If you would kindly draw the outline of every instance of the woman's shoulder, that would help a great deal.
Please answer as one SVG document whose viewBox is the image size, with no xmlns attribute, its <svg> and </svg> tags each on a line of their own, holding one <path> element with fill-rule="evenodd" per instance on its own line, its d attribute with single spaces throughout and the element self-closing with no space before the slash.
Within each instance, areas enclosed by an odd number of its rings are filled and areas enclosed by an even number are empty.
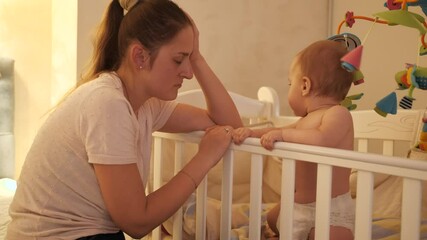
<svg viewBox="0 0 427 240">
<path fill-rule="evenodd" d="M 89 98 L 98 98 L 100 97 L 105 98 L 109 98 L 113 96 L 122 96 L 124 97 L 122 89 L 121 81 L 111 73 L 101 73 L 99 77 L 80 86 L 75 92 L 82 97 L 86 96 Z"/>
</svg>

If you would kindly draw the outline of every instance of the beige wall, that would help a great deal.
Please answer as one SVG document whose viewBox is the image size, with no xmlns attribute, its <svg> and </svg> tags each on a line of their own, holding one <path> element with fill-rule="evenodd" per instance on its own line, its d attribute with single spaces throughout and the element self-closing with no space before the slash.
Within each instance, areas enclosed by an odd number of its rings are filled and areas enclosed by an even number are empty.
<svg viewBox="0 0 427 240">
<path fill-rule="evenodd" d="M 262 0 L 235 0 L 229 1 L 225 0 L 219 1 L 215 0 L 199 1 L 179 0 L 178 2 L 184 9 L 190 13 L 196 22 L 200 31 L 201 48 L 206 58 L 225 85 L 228 90 L 256 98 L 258 88 L 262 86 L 269 86 L 274 88 L 279 92 L 282 105 L 282 112 L 291 114 L 286 99 L 286 95 L 288 87 L 288 67 L 293 57 L 299 50 L 312 41 L 326 37 L 328 33 L 328 0 L 310 1 Z M 193 80 L 184 84 L 182 91 L 197 86 Z"/>
<path fill-rule="evenodd" d="M 343 0 L 298 1 L 280 0 L 220 0 L 176 0 L 182 7 L 194 17 L 201 33 L 201 49 L 208 61 L 229 90 L 251 97 L 256 97 L 259 86 L 270 86 L 278 90 L 282 103 L 282 114 L 292 114 L 286 102 L 288 67 L 293 56 L 306 45 L 315 40 L 325 38 L 330 35 L 332 26 L 334 32 L 337 25 L 347 10 L 352 10 L 358 15 L 366 15 L 371 16 L 373 12 L 385 10 L 382 6 L 384 1 L 361 0 L 357 1 Z M 91 52 L 91 39 L 93 28 L 98 22 L 109 0 L 66 0 L 38 0 L 34 1 L 20 0 L 0 0 L 0 55 L 15 58 L 15 94 L 16 176 L 18 176 L 22 163 L 36 133 L 44 119 L 43 115 L 74 81 L 87 62 Z M 394 90 L 393 74 L 402 69 L 405 62 L 415 62 L 415 57 L 413 53 L 417 43 L 417 31 L 399 27 L 375 26 L 365 44 L 362 63 L 362 69 L 366 78 L 366 83 L 353 88 L 352 93 L 364 92 L 365 96 L 359 103 L 359 109 L 371 109 L 380 98 Z M 354 28 L 346 31 L 354 32 L 362 39 L 372 25 L 364 21 L 357 21 Z M 425 92 L 415 91 L 415 107 L 424 108 L 427 101 Z M 195 80 L 185 82 L 182 91 L 197 87 Z M 329 9 L 333 10 L 332 19 L 327 18 Z M 329 7 L 328 2 L 335 2 L 333 7 Z M 399 97 L 405 94 L 399 92 Z"/>
<path fill-rule="evenodd" d="M 18 176 L 27 152 L 38 129 L 44 121 L 45 114 L 53 105 L 74 83 L 82 68 L 86 63 L 91 51 L 91 35 L 94 27 L 98 22 L 109 0 L 98 0 L 94 1 L 80 0 L 38 0 L 34 1 L 20 0 L 0 0 L 0 56 L 15 59 L 15 118 L 14 129 L 15 137 L 16 177 Z"/>
<path fill-rule="evenodd" d="M 45 0 L 30 1 L 24 0 L 2 0 L 0 3 L 0 55 L 3 57 L 9 57 L 15 59 L 15 118 L 14 129 L 16 143 L 15 154 L 17 161 L 15 166 L 18 171 L 28 149 L 43 119 L 43 114 L 47 109 L 50 104 L 50 87 L 51 61 L 52 57 L 51 48 L 51 0 Z"/>
</svg>

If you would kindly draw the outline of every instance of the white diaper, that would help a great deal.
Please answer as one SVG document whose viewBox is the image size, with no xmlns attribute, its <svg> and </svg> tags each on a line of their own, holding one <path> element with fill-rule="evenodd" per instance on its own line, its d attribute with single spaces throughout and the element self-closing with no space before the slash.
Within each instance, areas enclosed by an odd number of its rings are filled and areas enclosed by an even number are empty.
<svg viewBox="0 0 427 240">
<path fill-rule="evenodd" d="M 351 197 L 349 192 L 345 194 L 341 195 L 331 199 L 330 225 L 335 226 L 343 227 L 351 230 L 354 235 L 355 204 L 354 201 Z M 306 240 L 311 230 L 311 229 L 315 227 L 315 202 L 311 203 L 303 204 L 294 203 L 294 210 L 293 233 L 293 240 Z M 280 216 L 277 222 L 277 229 L 279 229 L 280 223 Z"/>
</svg>

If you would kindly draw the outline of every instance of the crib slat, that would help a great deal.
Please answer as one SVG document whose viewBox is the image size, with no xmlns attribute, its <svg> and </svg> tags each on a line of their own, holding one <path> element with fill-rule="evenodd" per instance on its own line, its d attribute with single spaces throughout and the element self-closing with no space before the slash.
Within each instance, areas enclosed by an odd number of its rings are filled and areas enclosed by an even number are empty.
<svg viewBox="0 0 427 240">
<path fill-rule="evenodd" d="M 232 199 L 233 193 L 232 195 L 233 177 L 234 151 L 228 150 L 225 154 L 223 158 L 223 173 L 222 182 L 221 205 L 221 218 L 220 239 L 225 239 L 223 240 L 231 239 L 231 225 Z"/>
<path fill-rule="evenodd" d="M 183 211 L 181 207 L 174 215 L 173 220 L 173 239 L 182 239 L 182 235 L 183 227 L 182 228 L 183 222 Z M 175 141 L 175 162 L 174 175 L 175 175 L 181 170 L 183 165 L 184 147 L 184 142 L 182 141 Z"/>
<path fill-rule="evenodd" d="M 323 164 L 318 164 L 317 171 L 317 179 L 316 202 L 316 213 L 315 230 L 316 228 L 315 235 L 315 239 L 329 239 L 330 217 L 329 219 L 330 213 L 331 204 L 332 176 L 332 166 Z"/>
<path fill-rule="evenodd" d="M 250 191 L 250 210 L 249 233 L 249 239 L 254 240 L 259 240 L 261 235 L 261 224 L 262 190 L 263 163 L 263 156 L 259 154 L 252 154 L 251 159 L 251 168 Z"/>
<path fill-rule="evenodd" d="M 384 140 L 383 143 L 383 155 L 389 156 L 393 156 L 394 142 L 391 140 Z"/>
<path fill-rule="evenodd" d="M 362 152 L 368 152 L 368 140 L 366 139 L 360 139 L 359 138 L 358 143 L 357 151 Z"/>
<path fill-rule="evenodd" d="M 197 189 L 196 206 L 196 230 L 195 239 L 199 239 L 204 240 L 206 239 L 206 217 L 207 195 L 207 177 L 208 179 L 207 175 L 199 185 Z"/>
<path fill-rule="evenodd" d="M 362 240 L 371 239 L 372 235 L 372 211 L 373 189 L 373 184 L 374 176 L 372 172 L 363 171 L 359 170 L 357 174 L 357 189 L 355 223 L 355 240 Z"/>
<path fill-rule="evenodd" d="M 416 239 L 420 239 L 420 231 L 421 213 L 420 209 L 422 209 L 422 183 L 420 180 L 405 178 L 403 180 L 402 205 L 402 214 L 401 218 L 402 222 L 401 229 L 401 239 L 405 240 Z"/>
<path fill-rule="evenodd" d="M 153 191 L 154 191 L 161 187 L 162 179 L 162 138 L 158 137 L 154 137 L 154 148 L 153 155 L 154 153 L 153 168 L 153 172 L 154 176 L 153 181 Z M 161 234 L 160 227 L 156 227 L 152 232 L 152 236 L 153 240 L 160 240 L 161 238 Z"/>
<path fill-rule="evenodd" d="M 281 198 L 280 221 L 280 240 L 292 240 L 293 218 L 294 195 L 295 191 L 295 160 L 287 159 L 282 160 L 281 193 Z"/>
</svg>

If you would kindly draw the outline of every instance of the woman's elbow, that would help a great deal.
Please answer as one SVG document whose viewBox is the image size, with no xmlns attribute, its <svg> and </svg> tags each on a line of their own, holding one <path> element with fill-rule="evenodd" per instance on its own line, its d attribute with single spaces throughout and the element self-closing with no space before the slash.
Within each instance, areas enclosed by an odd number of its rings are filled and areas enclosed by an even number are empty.
<svg viewBox="0 0 427 240">
<path fill-rule="evenodd" d="M 135 239 L 140 239 L 149 234 L 156 226 L 150 226 L 150 224 L 126 224 L 121 227 L 122 231 L 126 233 L 126 234 Z"/>
<path fill-rule="evenodd" d="M 140 239 L 150 233 L 153 229 L 157 227 L 154 223 L 147 218 L 142 216 L 146 216 L 146 214 L 142 213 L 138 213 L 138 215 L 135 211 L 135 214 L 121 214 L 113 216 L 113 220 L 118 227 L 124 232 L 128 235 L 135 239 Z"/>
</svg>

